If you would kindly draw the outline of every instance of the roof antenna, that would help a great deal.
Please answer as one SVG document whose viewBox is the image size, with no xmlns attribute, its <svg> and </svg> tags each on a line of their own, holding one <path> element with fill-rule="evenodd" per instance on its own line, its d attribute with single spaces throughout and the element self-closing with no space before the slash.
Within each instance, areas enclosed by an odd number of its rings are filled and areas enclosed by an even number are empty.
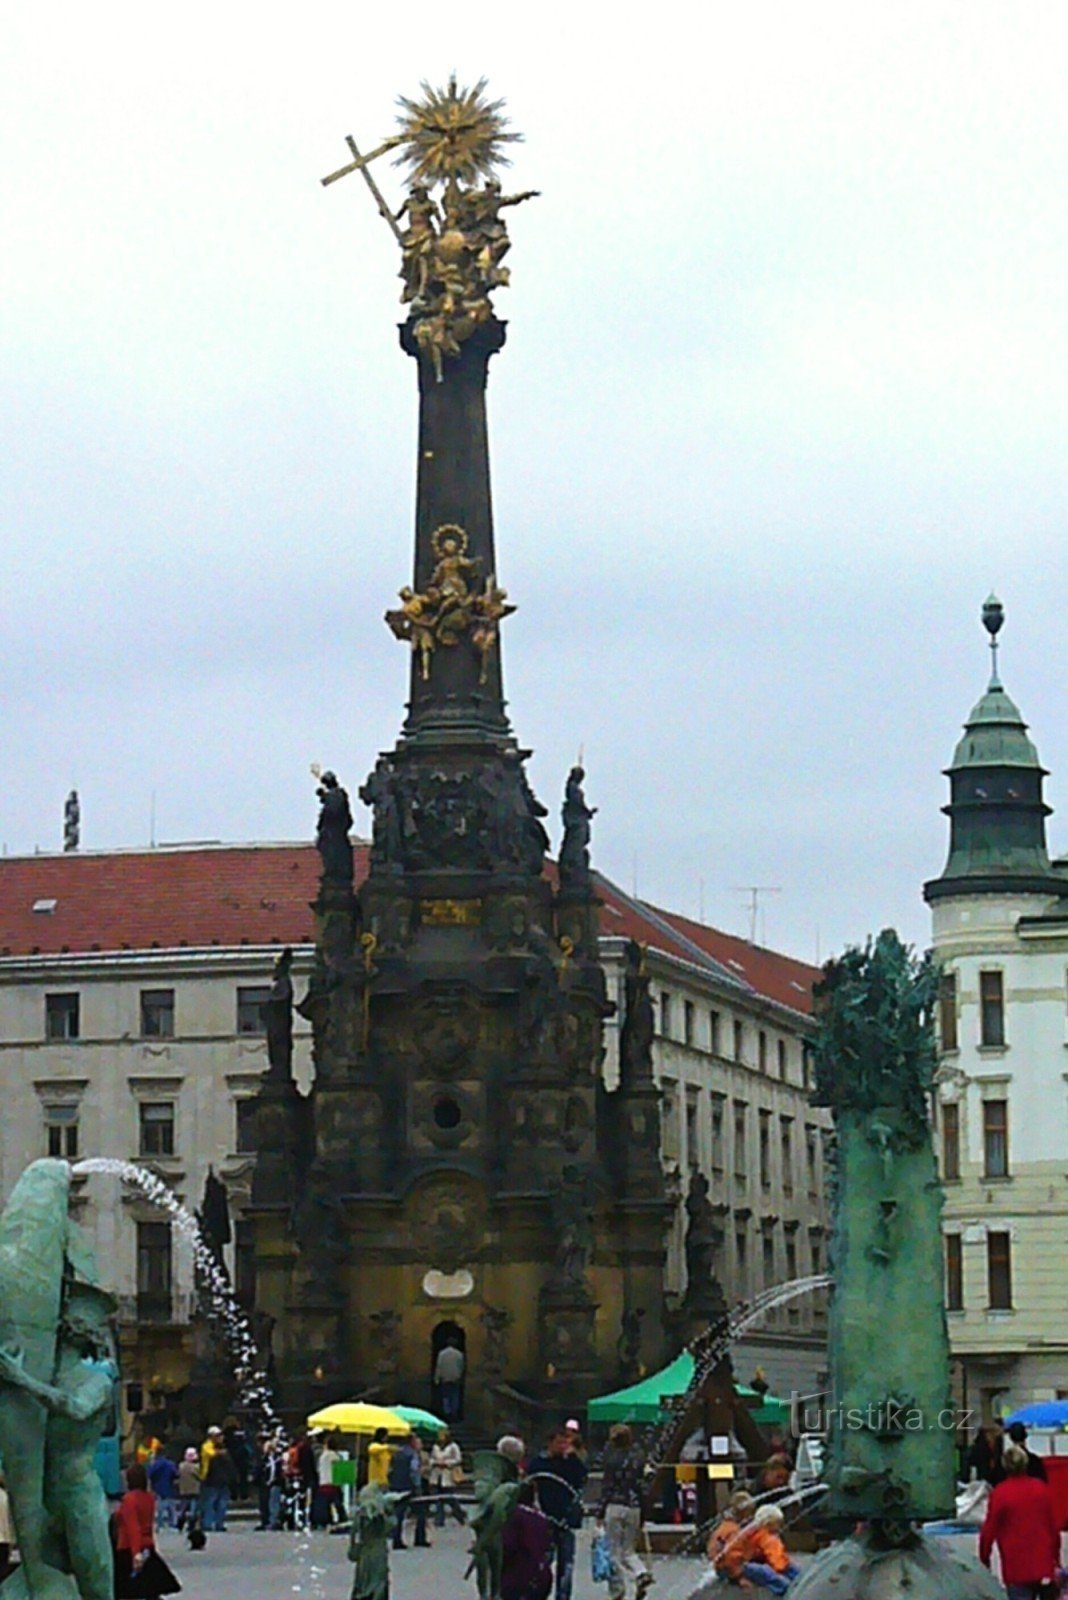
<svg viewBox="0 0 1068 1600">
<path fill-rule="evenodd" d="M 151 792 L 150 803 L 150 848 L 156 848 L 156 792 L 154 788 Z"/>
<path fill-rule="evenodd" d="M 80 804 L 77 789 L 72 789 L 65 800 L 64 811 L 63 848 L 64 853 L 77 852 L 80 844 Z"/>
<path fill-rule="evenodd" d="M 992 668 L 989 691 L 999 691 L 1003 689 L 998 674 L 998 643 L 997 636 L 1004 622 L 1004 608 L 993 591 L 982 607 L 982 622 L 990 637 L 990 647 L 992 654 Z"/>
</svg>

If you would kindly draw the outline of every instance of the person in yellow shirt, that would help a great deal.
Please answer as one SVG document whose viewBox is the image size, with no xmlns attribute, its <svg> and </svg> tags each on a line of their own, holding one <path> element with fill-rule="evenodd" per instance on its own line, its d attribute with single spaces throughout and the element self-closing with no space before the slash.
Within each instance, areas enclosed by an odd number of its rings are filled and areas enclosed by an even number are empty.
<svg viewBox="0 0 1068 1600">
<path fill-rule="evenodd" d="M 375 1432 L 368 1448 L 368 1464 L 367 1481 L 368 1485 L 377 1485 L 385 1489 L 388 1485 L 389 1471 L 393 1451 L 388 1441 L 388 1430 L 384 1427 L 379 1427 Z"/>
<path fill-rule="evenodd" d="M 223 1441 L 222 1430 L 213 1426 L 208 1429 L 206 1437 L 201 1447 L 200 1456 L 201 1480 L 204 1481 L 207 1477 L 208 1470 L 212 1457 L 222 1446 Z"/>
</svg>

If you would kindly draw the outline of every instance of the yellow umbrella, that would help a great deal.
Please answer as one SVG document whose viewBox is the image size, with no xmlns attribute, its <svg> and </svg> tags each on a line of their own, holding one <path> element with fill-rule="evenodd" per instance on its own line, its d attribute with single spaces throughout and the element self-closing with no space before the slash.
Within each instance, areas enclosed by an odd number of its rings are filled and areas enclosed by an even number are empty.
<svg viewBox="0 0 1068 1600">
<path fill-rule="evenodd" d="M 309 1416 L 307 1420 L 308 1426 L 346 1433 L 370 1434 L 383 1427 L 393 1434 L 408 1434 L 412 1427 L 394 1411 L 386 1407 L 360 1401 L 337 1402 Z"/>
</svg>

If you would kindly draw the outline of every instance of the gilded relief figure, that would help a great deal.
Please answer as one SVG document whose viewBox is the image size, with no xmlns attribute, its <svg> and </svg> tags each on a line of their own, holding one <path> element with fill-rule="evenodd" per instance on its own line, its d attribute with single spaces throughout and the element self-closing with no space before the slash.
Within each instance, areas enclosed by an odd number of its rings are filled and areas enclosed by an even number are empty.
<svg viewBox="0 0 1068 1600">
<path fill-rule="evenodd" d="M 435 531 L 431 541 L 436 563 L 425 592 L 419 593 L 406 586 L 399 591 L 400 606 L 385 612 L 385 620 L 396 637 L 409 643 L 418 656 L 420 676 L 428 681 L 433 654 L 438 646 L 451 647 L 468 637 L 481 662 L 480 682 L 486 682 L 489 654 L 496 645 L 500 620 L 517 608 L 507 602 L 507 592 L 497 584 L 494 574 L 487 577 L 481 590 L 475 587 L 480 574 L 480 560 L 467 556 L 468 534 L 457 524 L 444 524 Z"/>
<path fill-rule="evenodd" d="M 476 600 L 477 614 L 471 634 L 471 641 L 481 658 L 480 683 L 485 684 L 487 677 L 489 656 L 497 641 L 499 621 L 505 616 L 515 612 L 516 606 L 507 603 L 507 591 L 497 585 L 493 574 L 486 579 L 484 590 Z"/>
<path fill-rule="evenodd" d="M 327 183 L 358 169 L 370 188 L 380 212 L 393 230 L 402 249 L 402 304 L 408 305 L 416 341 L 432 365 L 437 381 L 443 381 L 446 361 L 459 358 L 463 342 L 493 315 L 490 292 L 509 283 L 509 271 L 501 264 L 511 245 L 501 212 L 538 195 L 535 190 L 505 195 L 494 169 L 507 163 L 504 146 L 521 138 L 509 129 L 502 102 L 487 99 L 485 79 L 462 89 L 451 76 L 444 91 L 423 84 L 420 99 L 400 98 L 399 131 L 364 157 L 349 140 L 355 159 L 322 181 Z M 409 192 L 399 210 L 391 210 L 370 172 L 370 163 L 390 150 L 399 150 L 397 161 L 409 167 Z M 440 187 L 440 202 L 433 194 Z"/>
</svg>

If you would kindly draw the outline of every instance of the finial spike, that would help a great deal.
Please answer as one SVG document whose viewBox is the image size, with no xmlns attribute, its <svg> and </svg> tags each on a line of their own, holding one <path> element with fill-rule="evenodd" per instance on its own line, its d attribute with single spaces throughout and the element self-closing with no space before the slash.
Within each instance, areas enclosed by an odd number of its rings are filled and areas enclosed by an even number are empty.
<svg viewBox="0 0 1068 1600">
<path fill-rule="evenodd" d="M 981 614 L 982 622 L 990 637 L 990 646 L 992 657 L 992 669 L 989 690 L 1000 690 L 1002 686 L 998 672 L 998 643 L 997 636 L 1004 622 L 1004 608 L 995 593 L 991 592 L 983 606 Z"/>
</svg>

